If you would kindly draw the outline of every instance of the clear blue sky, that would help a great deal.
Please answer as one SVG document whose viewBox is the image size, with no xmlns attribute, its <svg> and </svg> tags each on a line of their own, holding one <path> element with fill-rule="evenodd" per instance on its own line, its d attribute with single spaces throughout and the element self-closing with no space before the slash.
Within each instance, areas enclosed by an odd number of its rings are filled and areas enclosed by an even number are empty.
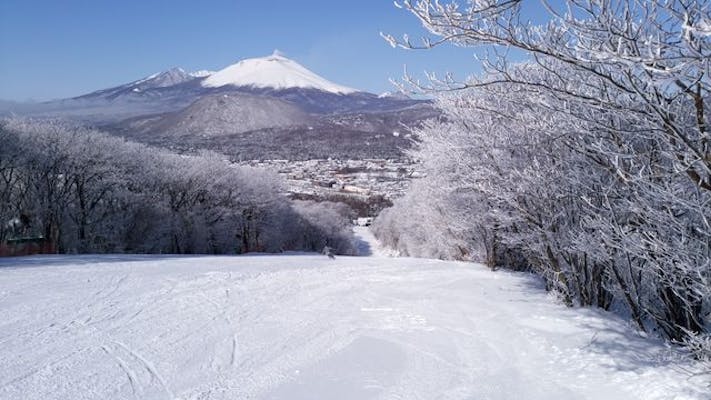
<svg viewBox="0 0 711 400">
<path fill-rule="evenodd" d="M 391 48 L 379 35 L 380 30 L 400 36 L 403 32 L 417 38 L 424 32 L 417 19 L 405 11 L 395 8 L 391 0 L 327 1 L 318 0 L 284 1 L 208 0 L 204 1 L 160 0 L 1 0 L 0 5 L 0 99 L 19 100 L 44 100 L 74 96 L 124 83 L 176 66 L 192 71 L 202 69 L 218 70 L 243 58 L 265 56 L 277 49 L 317 73 L 337 83 L 376 93 L 393 89 L 388 79 L 402 77 L 404 64 L 413 72 L 430 71 L 443 72 L 450 71 L 461 77 L 476 71 L 472 50 L 450 46 L 431 51 L 409 51 Z"/>
</svg>

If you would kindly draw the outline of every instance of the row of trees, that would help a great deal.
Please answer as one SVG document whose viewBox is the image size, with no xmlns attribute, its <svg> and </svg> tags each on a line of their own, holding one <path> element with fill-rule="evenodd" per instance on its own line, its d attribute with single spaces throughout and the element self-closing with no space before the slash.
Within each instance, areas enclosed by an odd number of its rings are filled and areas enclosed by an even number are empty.
<svg viewBox="0 0 711 400">
<path fill-rule="evenodd" d="M 0 125 L 0 241 L 19 234 L 41 236 L 56 244 L 61 253 L 112 252 L 158 253 L 241 253 L 257 251 L 274 252 L 288 250 L 320 250 L 327 245 L 346 255 L 354 252 L 348 216 L 329 205 L 302 202 L 296 206 L 283 195 L 282 184 L 277 175 L 263 170 L 231 165 L 216 154 L 207 153 L 190 156 L 180 155 L 116 138 L 91 129 L 65 122 L 10 119 Z M 321 219 L 312 218 L 315 213 L 323 215 Z"/>
<path fill-rule="evenodd" d="M 711 357 L 711 140 L 708 117 L 711 64 L 711 14 L 708 0 L 568 0 L 559 10 L 542 1 L 551 19 L 544 25 L 527 24 L 521 14 L 522 1 L 474 0 L 463 6 L 430 1 L 405 2 L 401 5 L 416 15 L 436 38 L 425 39 L 422 48 L 449 41 L 464 46 L 487 46 L 488 54 L 481 57 L 484 74 L 461 83 L 449 78 L 433 79 L 431 89 L 440 89 L 440 105 L 448 114 L 446 122 L 433 122 L 418 134 L 423 140 L 415 156 L 422 160 L 427 176 L 376 221 L 376 232 L 381 239 L 406 253 L 447 258 L 482 258 L 492 267 L 533 268 L 568 304 L 591 305 L 624 311 L 641 330 L 657 330 L 670 339 L 690 343 L 700 349 L 700 357 Z M 511 64 L 501 47 L 527 52 L 529 60 Z M 408 41 L 387 37 L 395 46 L 418 47 Z"/>
</svg>

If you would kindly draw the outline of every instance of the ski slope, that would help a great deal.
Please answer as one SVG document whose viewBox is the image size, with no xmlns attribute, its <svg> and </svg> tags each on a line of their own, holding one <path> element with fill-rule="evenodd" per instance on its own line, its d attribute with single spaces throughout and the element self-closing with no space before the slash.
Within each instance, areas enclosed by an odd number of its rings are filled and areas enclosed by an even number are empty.
<svg viewBox="0 0 711 400">
<path fill-rule="evenodd" d="M 370 257 L 338 257 L 333 261 L 322 255 L 293 254 L 228 257 L 117 256 L 41 256 L 0 260 L 0 399 L 296 399 L 533 399 L 708 399 L 703 375 L 692 376 L 693 368 L 659 343 L 636 336 L 626 324 L 598 310 L 566 309 L 547 296 L 535 279 L 518 273 L 492 272 L 479 265 L 404 258 Z"/>
</svg>

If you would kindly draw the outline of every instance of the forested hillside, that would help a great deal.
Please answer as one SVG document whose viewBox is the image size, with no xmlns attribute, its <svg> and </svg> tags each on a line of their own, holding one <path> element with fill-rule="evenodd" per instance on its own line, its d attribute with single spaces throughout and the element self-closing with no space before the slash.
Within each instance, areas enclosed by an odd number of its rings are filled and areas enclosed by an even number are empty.
<svg viewBox="0 0 711 400">
<path fill-rule="evenodd" d="M 346 208 L 327 203 L 299 202 L 296 206 L 283 193 L 281 180 L 277 175 L 260 169 L 233 165 L 212 153 L 185 156 L 127 141 L 75 124 L 53 120 L 11 119 L 0 123 L 0 197 L 0 240 L 43 239 L 61 253 L 114 252 L 159 253 L 241 253 L 258 251 L 275 252 L 287 250 L 319 250 L 328 245 L 340 253 L 350 254 L 354 251 L 349 223 L 351 216 Z"/>
</svg>

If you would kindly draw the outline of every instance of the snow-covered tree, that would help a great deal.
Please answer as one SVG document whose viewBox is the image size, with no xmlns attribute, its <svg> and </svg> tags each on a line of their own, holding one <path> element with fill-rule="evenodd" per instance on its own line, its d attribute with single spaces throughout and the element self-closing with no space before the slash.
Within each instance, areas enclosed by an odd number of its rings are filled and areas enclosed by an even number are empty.
<svg viewBox="0 0 711 400">
<path fill-rule="evenodd" d="M 6 237 L 8 228 L 5 222 L 23 216 L 40 228 L 39 233 L 59 246 L 59 252 L 219 253 L 241 253 L 258 251 L 319 250 L 324 246 L 311 246 L 302 239 L 313 234 L 335 244 L 337 251 L 351 253 L 353 237 L 345 233 L 344 225 L 350 218 L 332 211 L 332 207 L 319 207 L 324 218 L 304 218 L 302 205 L 293 203 L 285 196 L 280 178 L 274 173 L 258 169 L 232 165 L 218 154 L 208 153 L 181 155 L 112 137 L 95 130 L 58 120 L 7 119 L 0 124 L 0 216 L 4 222 L 0 232 L 0 241 Z"/>
<path fill-rule="evenodd" d="M 343 203 L 325 202 L 302 201 L 296 200 L 293 204 L 293 208 L 299 218 L 299 226 L 301 233 L 292 236 L 302 242 L 292 247 L 302 248 L 317 251 L 329 247 L 335 254 L 357 255 L 351 222 L 353 217 L 351 209 Z"/>
<path fill-rule="evenodd" d="M 708 125 L 711 20 L 708 1 L 567 0 L 559 9 L 542 1 L 550 19 L 544 24 L 528 23 L 521 14 L 522 1 L 474 0 L 462 5 L 430 1 L 405 1 L 400 5 L 416 15 L 432 35 L 420 45 L 386 36 L 395 46 L 428 48 L 446 42 L 481 48 L 482 74 L 461 82 L 448 77 L 432 80 L 428 89 L 440 90 L 440 106 L 448 113 L 447 121 L 430 125 L 421 131 L 422 144 L 416 155 L 423 160 L 427 177 L 421 185 L 435 191 L 443 212 L 427 206 L 447 221 L 443 227 L 469 225 L 474 236 L 433 228 L 429 235 L 480 243 L 490 265 L 504 264 L 534 268 L 570 304 L 596 305 L 605 308 L 624 308 L 641 329 L 658 329 L 669 338 L 680 341 L 708 333 L 711 322 L 710 246 L 711 152 Z M 512 63 L 505 48 L 529 55 L 528 60 Z"/>
</svg>

